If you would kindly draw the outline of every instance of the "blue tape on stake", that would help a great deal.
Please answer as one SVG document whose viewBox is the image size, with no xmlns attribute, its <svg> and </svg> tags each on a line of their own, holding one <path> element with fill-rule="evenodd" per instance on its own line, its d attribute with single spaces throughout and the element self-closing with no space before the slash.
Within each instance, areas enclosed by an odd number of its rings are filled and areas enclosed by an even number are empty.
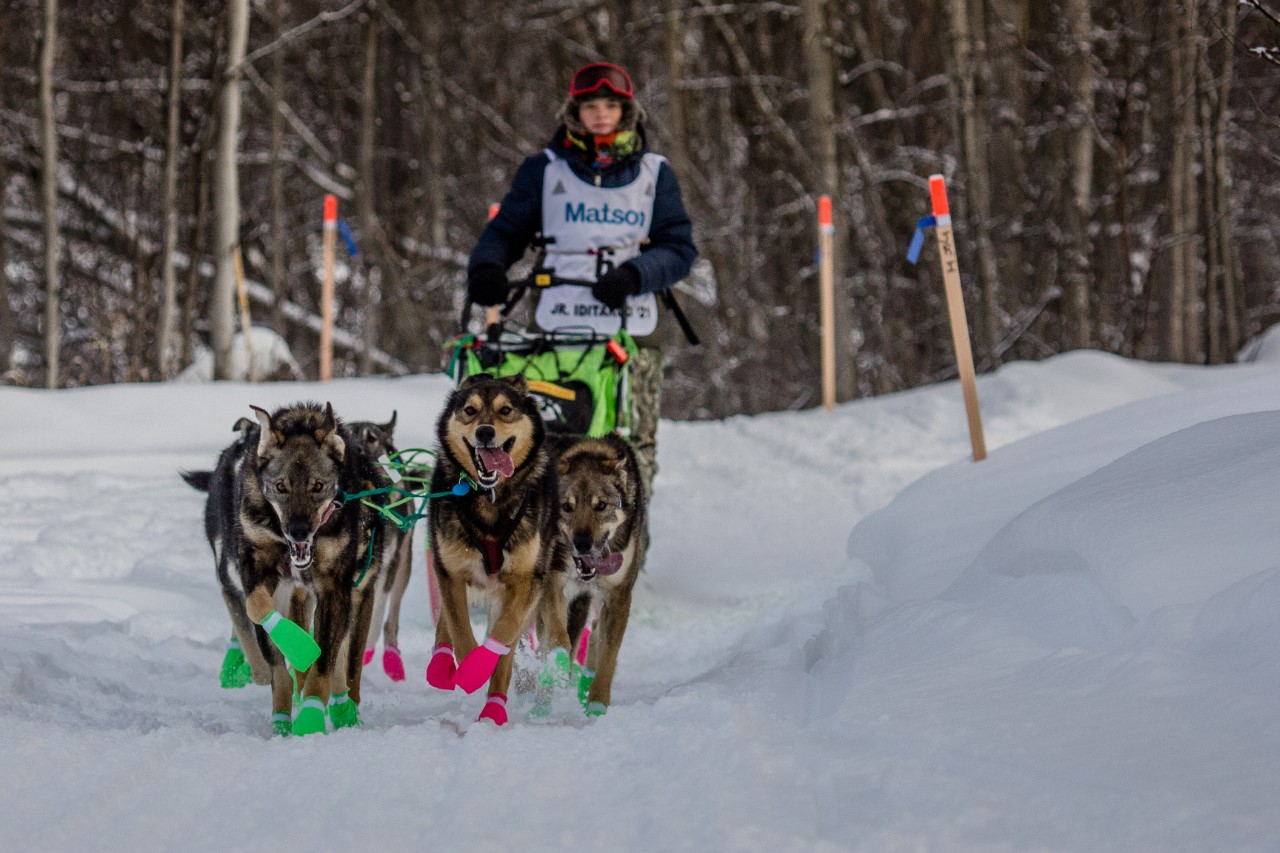
<svg viewBox="0 0 1280 853">
<path fill-rule="evenodd" d="M 913 265 L 917 264 L 925 239 L 925 230 L 936 226 L 936 218 L 932 215 L 921 218 L 918 222 L 916 229 L 911 242 L 906 256 L 908 261 Z"/>
<path fill-rule="evenodd" d="M 352 232 L 348 224 L 345 219 L 339 219 L 338 224 L 339 232 L 346 245 L 347 250 L 350 257 L 355 257 L 358 253 L 357 246 Z"/>
</svg>

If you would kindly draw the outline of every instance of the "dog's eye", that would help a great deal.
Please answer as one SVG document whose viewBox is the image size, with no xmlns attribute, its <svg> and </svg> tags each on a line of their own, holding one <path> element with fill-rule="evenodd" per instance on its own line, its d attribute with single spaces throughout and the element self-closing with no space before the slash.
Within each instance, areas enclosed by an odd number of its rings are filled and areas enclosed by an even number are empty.
<svg viewBox="0 0 1280 853">
<path fill-rule="evenodd" d="M 505 405 L 498 410 L 499 416 L 504 417 L 509 417 L 512 413 L 514 411 L 512 407 L 508 405 Z"/>
<path fill-rule="evenodd" d="M 474 406 L 468 405 L 463 408 L 463 413 L 469 417 L 472 417 L 476 415 L 478 411 Z"/>
<path fill-rule="evenodd" d="M 322 492 L 324 488 L 324 484 L 323 481 L 317 480 L 311 484 L 311 490 L 313 494 L 318 494 Z"/>
<path fill-rule="evenodd" d="M 288 490 L 286 482 L 282 480 L 278 480 L 273 484 L 276 491 L 280 493 L 287 493 Z"/>
<path fill-rule="evenodd" d="M 569 501 L 562 502 L 562 510 L 567 513 L 571 513 L 573 511 L 574 507 L 573 503 Z"/>
<path fill-rule="evenodd" d="M 607 510 L 609 506 L 608 502 L 602 499 L 597 501 L 595 505 L 595 512 L 603 512 Z"/>
</svg>

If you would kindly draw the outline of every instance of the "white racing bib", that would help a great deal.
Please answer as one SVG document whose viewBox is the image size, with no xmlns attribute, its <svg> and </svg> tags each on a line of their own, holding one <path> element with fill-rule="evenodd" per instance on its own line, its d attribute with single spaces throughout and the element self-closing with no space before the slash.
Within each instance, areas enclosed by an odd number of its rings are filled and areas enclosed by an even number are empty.
<svg viewBox="0 0 1280 853">
<path fill-rule="evenodd" d="M 642 242 L 647 238 L 652 219 L 658 172 L 665 158 L 649 152 L 642 156 L 639 177 L 626 186 L 609 188 L 595 186 L 577 176 L 567 162 L 548 149 L 549 162 L 544 173 L 542 208 L 543 236 L 555 239 L 548 247 L 546 264 L 557 277 L 593 282 L 597 279 L 598 262 L 603 258 L 614 267 L 639 255 Z M 534 321 L 545 331 L 587 329 L 604 334 L 614 334 L 621 325 L 619 314 L 594 299 L 588 285 L 557 285 L 541 291 Z M 650 335 L 657 326 L 657 300 L 651 292 L 627 298 L 627 331 L 636 336 Z"/>
</svg>

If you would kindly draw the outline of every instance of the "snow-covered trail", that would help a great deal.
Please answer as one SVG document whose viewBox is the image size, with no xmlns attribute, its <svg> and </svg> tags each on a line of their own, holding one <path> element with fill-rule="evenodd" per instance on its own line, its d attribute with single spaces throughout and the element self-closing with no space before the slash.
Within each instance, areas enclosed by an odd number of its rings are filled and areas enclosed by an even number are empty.
<svg viewBox="0 0 1280 853">
<path fill-rule="evenodd" d="M 982 622 L 990 604 L 941 597 L 986 540 L 961 537 L 961 557 L 941 546 L 952 511 L 921 498 L 878 512 L 852 558 L 846 547 L 850 529 L 928 472 L 964 458 L 969 449 L 957 388 L 946 385 L 843 406 L 835 412 L 785 413 L 713 423 L 662 423 L 649 572 L 639 588 L 608 716 L 588 724 L 566 700 L 551 724 L 472 725 L 482 699 L 431 691 L 421 677 L 432 640 L 421 554 L 406 601 L 401 642 L 410 680 L 397 686 L 371 665 L 361 729 L 308 740 L 268 738 L 268 694 L 261 688 L 220 691 L 216 672 L 228 630 L 201 525 L 202 497 L 180 481 L 178 468 L 209 468 L 247 406 L 327 398 L 345 419 L 384 419 L 397 408 L 400 446 L 427 446 L 448 385 L 440 376 L 309 385 L 126 386 L 51 393 L 0 388 L 0 558 L 0 752 L 13 771 L 0 775 L 0 830 L 19 849 L 227 850 L 450 846 L 465 850 L 636 849 L 1103 849 L 1121 824 L 1138 846 L 1164 847 L 1190 825 L 1239 849 L 1258 837 L 1244 824 L 1190 811 L 1181 787 L 1164 797 L 1098 789 L 1083 757 L 1072 767 L 1071 738 L 1043 736 L 1066 719 L 1151 708 L 1149 691 L 1090 702 L 1114 656 L 1041 661 L 1044 649 Z M 1267 366 L 1213 370 L 1137 364 L 1083 352 L 1034 365 L 1012 364 L 979 384 L 991 449 L 1112 407 L 1240 377 L 1265 377 Z M 983 468 L 1011 495 L 1049 494 L 1070 481 L 1061 463 L 1027 477 L 1031 457 Z M 978 494 L 973 465 L 943 467 L 932 482 L 949 497 Z M 1236 732 L 1255 730 L 1272 707 L 1261 697 L 1224 713 Z M 1225 730 L 1219 743 L 1195 742 L 1194 751 L 1237 750 L 1245 768 L 1263 772 L 1240 738 Z M 1023 759 L 993 761 L 978 752 L 1003 738 L 1026 749 Z M 1018 512 L 1012 500 L 991 504 L 988 539 Z M 1141 648 L 1133 668 L 1157 681 L 1162 663 Z M 1099 431 L 1097 466 L 1125 451 Z M 1137 717 L 1106 736 L 1142 738 L 1148 727 Z M 1075 674 L 1063 691 L 1055 666 Z M 1184 809 L 1171 823 L 1162 803 Z M 939 566 L 920 556 L 933 543 Z"/>
</svg>

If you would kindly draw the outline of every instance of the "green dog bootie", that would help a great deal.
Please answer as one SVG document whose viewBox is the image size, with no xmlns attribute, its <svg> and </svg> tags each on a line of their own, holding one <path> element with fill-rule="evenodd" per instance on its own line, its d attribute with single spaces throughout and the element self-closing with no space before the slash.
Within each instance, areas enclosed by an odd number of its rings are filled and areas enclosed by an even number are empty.
<svg viewBox="0 0 1280 853">
<path fill-rule="evenodd" d="M 326 733 L 326 714 L 324 701 L 317 697 L 308 697 L 303 703 L 292 723 L 292 733 L 299 736 Z"/>
<path fill-rule="evenodd" d="M 282 712 L 272 713 L 272 724 L 273 734 L 280 736 L 289 736 L 293 734 L 292 723 L 291 718 L 289 713 Z"/>
<path fill-rule="evenodd" d="M 350 727 L 360 726 L 360 721 L 358 711 L 358 705 L 350 699 L 347 692 L 331 695 L 329 707 L 329 716 L 335 730 Z"/>
<path fill-rule="evenodd" d="M 586 704 L 585 710 L 585 714 L 590 717 L 597 717 L 604 716 L 607 710 L 607 706 L 603 702 L 597 701 L 592 701 Z"/>
<path fill-rule="evenodd" d="M 246 660 L 239 640 L 233 635 L 229 641 L 225 655 L 221 665 L 219 677 L 221 687 L 226 689 L 243 688 L 252 682 L 252 675 L 250 667 Z"/>
<path fill-rule="evenodd" d="M 568 687 L 571 683 L 571 676 L 570 672 L 571 658 L 568 650 L 562 647 L 555 647 L 548 653 L 546 662 L 538 674 L 538 684 L 543 687 L 560 688 Z"/>
<path fill-rule="evenodd" d="M 308 633 L 296 623 L 284 617 L 273 609 L 260 624 L 291 666 L 299 672 L 305 672 L 320 656 L 320 648 Z"/>
<path fill-rule="evenodd" d="M 586 710 L 588 706 L 588 695 L 595 676 L 595 671 L 583 666 L 577 667 L 577 693 L 579 702 Z"/>
</svg>

